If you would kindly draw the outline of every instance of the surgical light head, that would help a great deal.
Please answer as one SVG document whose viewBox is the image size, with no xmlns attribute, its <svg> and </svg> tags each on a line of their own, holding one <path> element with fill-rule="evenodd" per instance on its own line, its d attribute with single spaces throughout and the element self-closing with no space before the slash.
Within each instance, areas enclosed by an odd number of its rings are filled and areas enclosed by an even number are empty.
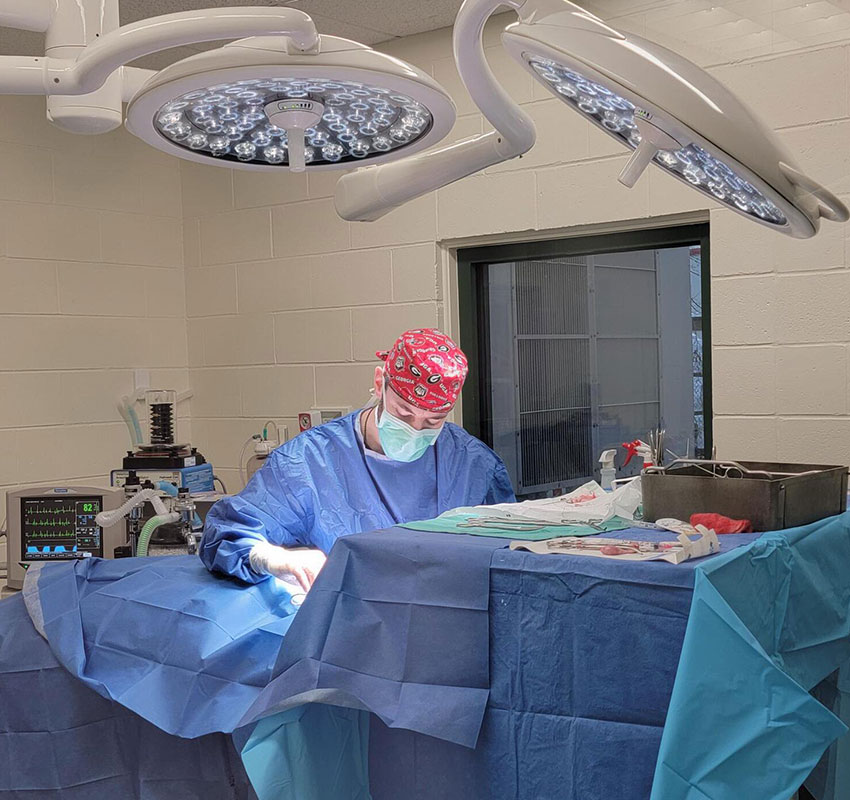
<svg viewBox="0 0 850 800">
<path fill-rule="evenodd" d="M 634 152 L 620 176 L 621 182 L 631 187 L 651 163 L 715 201 L 766 226 L 802 239 L 816 234 L 821 216 L 838 221 L 847 221 L 850 211 L 831 193 L 800 173 L 792 158 L 768 128 L 742 102 L 704 70 L 674 52 L 632 34 L 621 34 L 574 4 L 560 0 L 529 1 L 519 11 L 520 21 L 507 27 L 502 36 L 504 46 L 521 65 L 569 107 Z"/>
<path fill-rule="evenodd" d="M 725 162 L 693 142 L 683 145 L 668 133 L 663 142 L 649 142 L 651 149 L 649 155 L 657 164 L 718 201 L 774 225 L 787 225 L 788 219 L 780 208 L 748 181 L 741 171 L 737 172 Z M 540 81 L 547 85 L 571 107 L 629 147 L 638 151 L 645 139 L 649 140 L 654 128 L 664 130 L 654 117 L 618 94 L 572 70 L 548 59 L 529 57 L 528 61 Z M 640 174 L 631 175 L 631 170 L 624 180 L 631 186 Z"/>
<path fill-rule="evenodd" d="M 158 16 L 119 27 L 118 0 L 1 0 L 0 24 L 45 32 L 45 53 L 31 57 L 0 56 L 0 93 L 46 95 L 50 122 L 77 133 L 104 133 L 122 124 L 122 100 L 128 102 L 126 127 L 151 145 L 180 158 L 244 169 L 262 170 L 345 169 L 354 164 L 390 161 L 424 149 L 444 138 L 455 122 L 455 108 L 449 95 L 426 73 L 402 61 L 350 40 L 319 35 L 311 18 L 299 9 L 239 6 L 199 9 Z M 231 44 L 182 60 L 158 72 L 125 66 L 140 57 L 182 45 L 236 39 Z"/>
<path fill-rule="evenodd" d="M 295 51 L 285 37 L 256 37 L 188 58 L 158 72 L 134 97 L 127 111 L 127 128 L 153 146 L 186 159 L 254 170 L 337 168 L 349 169 L 353 164 L 391 160 L 422 149 L 443 138 L 454 123 L 455 109 L 450 97 L 429 75 L 403 62 L 359 44 L 335 37 L 320 36 L 315 51 Z"/>
</svg>

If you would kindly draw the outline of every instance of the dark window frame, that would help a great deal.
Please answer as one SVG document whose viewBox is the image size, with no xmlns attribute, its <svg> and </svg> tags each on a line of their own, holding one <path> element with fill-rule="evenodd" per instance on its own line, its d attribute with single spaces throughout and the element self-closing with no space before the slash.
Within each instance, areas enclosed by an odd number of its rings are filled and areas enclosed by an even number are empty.
<svg viewBox="0 0 850 800">
<path fill-rule="evenodd" d="M 580 256 L 639 250 L 648 250 L 699 245 L 700 252 L 702 311 L 704 452 L 710 454 L 713 450 L 713 400 L 711 320 L 711 285 L 709 225 L 707 222 L 610 233 L 593 234 L 557 239 L 460 248 L 456 252 L 457 266 L 460 345 L 469 359 L 469 375 L 462 392 L 463 426 L 471 433 L 489 445 L 493 444 L 493 433 L 490 425 L 482 422 L 491 416 L 485 412 L 489 398 L 480 388 L 489 385 L 488 360 L 481 355 L 489 350 L 489 327 L 487 297 L 487 264 L 533 258 Z"/>
</svg>

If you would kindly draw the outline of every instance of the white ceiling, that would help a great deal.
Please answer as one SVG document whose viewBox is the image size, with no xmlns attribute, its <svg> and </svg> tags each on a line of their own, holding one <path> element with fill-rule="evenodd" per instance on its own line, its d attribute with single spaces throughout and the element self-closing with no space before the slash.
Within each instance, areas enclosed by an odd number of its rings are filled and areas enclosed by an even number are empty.
<svg viewBox="0 0 850 800">
<path fill-rule="evenodd" d="M 716 64 L 802 49 L 850 42 L 850 0 L 692 0 L 591 0 L 588 4 L 599 16 L 611 22 L 612 26 L 636 33 L 673 49 L 702 65 Z"/>
<path fill-rule="evenodd" d="M 295 7 L 308 13 L 314 20 L 320 33 L 345 37 L 371 45 L 397 38 L 450 26 L 454 21 L 462 0 L 120 0 L 120 21 L 124 24 L 159 15 L 194 9 L 217 7 L 248 6 Z M 25 55 L 43 52 L 43 36 L 36 33 L 0 28 L 0 55 Z M 221 44 L 212 43 L 206 46 L 176 48 L 138 61 L 139 66 L 158 68 L 203 49 Z"/>
<path fill-rule="evenodd" d="M 850 0 L 649 0 L 586 0 L 587 8 L 622 29 L 643 35 L 680 52 L 703 65 L 713 64 L 815 46 L 850 42 Z M 120 0 L 121 22 L 126 23 L 157 15 L 198 8 L 235 5 L 292 6 L 308 12 L 315 20 L 320 32 L 354 39 L 367 44 L 375 44 L 452 25 L 462 0 Z M 0 54 L 25 55 L 43 52 L 43 38 L 38 34 L 0 28 Z M 220 44 L 179 48 L 149 57 L 138 62 L 143 66 L 158 68 L 200 50 Z"/>
</svg>

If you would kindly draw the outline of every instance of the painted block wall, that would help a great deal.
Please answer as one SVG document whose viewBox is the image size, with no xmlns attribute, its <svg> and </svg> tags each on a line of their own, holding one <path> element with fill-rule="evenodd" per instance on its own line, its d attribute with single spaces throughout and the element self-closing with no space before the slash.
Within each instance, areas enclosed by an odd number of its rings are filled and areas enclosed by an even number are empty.
<svg viewBox="0 0 850 800">
<path fill-rule="evenodd" d="M 121 130 L 98 137 L 74 136 L 47 124 L 42 98 L 0 97 L 0 519 L 4 518 L 6 490 L 49 483 L 107 486 L 109 469 L 118 468 L 131 440 L 114 404 L 121 395 L 133 392 L 133 368 L 149 368 L 152 383 L 187 390 L 188 372 L 180 174 L 176 163 Z M 180 433 L 189 436 L 189 407 L 181 410 Z"/>
<path fill-rule="evenodd" d="M 9 487 L 54 481 L 102 483 L 129 441 L 113 402 L 132 388 L 132 369 L 150 367 L 154 382 L 196 392 L 183 411 L 182 432 L 203 449 L 232 489 L 237 488 L 240 445 L 270 417 L 295 429 L 295 414 L 312 405 L 357 407 L 366 400 L 377 351 L 405 327 L 430 324 L 453 330 L 455 304 L 447 250 L 459 242 L 558 235 L 581 226 L 662 225 L 673 215 L 703 214 L 712 226 L 715 435 L 721 456 L 846 462 L 850 448 L 848 226 L 827 225 L 815 240 L 795 241 L 774 234 L 710 203 L 655 170 L 629 192 L 615 181 L 626 154 L 539 87 L 498 48 L 498 29 L 511 19 L 505 15 L 484 33 L 494 71 L 538 124 L 538 142 L 530 154 L 418 200 L 374 224 L 346 224 L 333 211 L 334 174 L 261 176 L 178 161 L 152 150 L 122 131 L 99 137 L 77 137 L 46 124 L 42 99 L 0 97 L 0 499 Z M 706 11 L 684 2 L 681 17 L 650 8 L 610 20 L 656 39 L 701 63 L 753 105 L 797 154 L 802 167 L 846 198 L 850 197 L 849 35 L 837 29 L 810 36 L 805 46 L 788 38 L 799 27 L 782 4 L 744 0 L 725 28 L 751 17 L 770 34 L 764 44 L 756 32 L 747 46 L 711 35 L 704 16 L 731 13 L 723 4 Z M 452 139 L 487 129 L 459 82 L 451 55 L 449 30 L 395 40 L 386 50 L 424 68 L 442 82 L 457 100 L 459 117 Z"/>
<path fill-rule="evenodd" d="M 185 163 L 181 164 L 184 198 L 187 303 L 190 376 L 193 389 L 193 433 L 228 485 L 238 485 L 238 455 L 244 441 L 270 418 L 297 431 L 297 413 L 312 407 L 358 407 L 366 402 L 377 350 L 390 345 L 395 334 L 406 327 L 443 325 L 434 221 L 434 197 L 416 203 L 398 215 L 396 225 L 354 226 L 337 217 L 331 200 L 336 175 L 259 175 Z"/>
<path fill-rule="evenodd" d="M 484 32 L 488 56 L 495 73 L 536 122 L 539 140 L 529 154 L 415 201 L 375 223 L 344 223 L 333 212 L 334 173 L 278 178 L 181 163 L 191 383 L 196 392 L 193 425 L 218 465 L 235 468 L 240 444 L 268 415 L 294 424 L 297 411 L 311 404 L 359 406 L 364 400 L 374 365 L 374 350 L 389 343 L 403 328 L 429 324 L 453 326 L 453 301 L 447 249 L 461 240 L 548 236 L 582 226 L 628 224 L 663 225 L 674 215 L 697 213 L 710 220 L 714 354 L 715 439 L 720 456 L 846 463 L 850 455 L 850 395 L 848 387 L 850 273 L 846 267 L 849 227 L 827 223 L 817 238 L 801 242 L 774 233 L 721 208 L 657 170 L 649 170 L 631 191 L 615 180 L 627 157 L 617 143 L 582 120 L 514 65 L 498 45 L 498 31 L 511 18 L 506 14 Z M 663 42 L 699 62 L 751 104 L 797 155 L 802 168 L 850 200 L 850 109 L 848 105 L 848 49 L 839 33 L 803 47 L 782 39 L 778 26 L 764 47 L 759 36 L 743 51 L 680 23 L 681 33 Z M 451 53 L 449 30 L 395 40 L 386 50 L 427 70 L 453 94 L 460 114 L 451 140 L 489 129 L 460 83 Z M 613 20 L 625 28 L 657 38 L 669 21 L 654 19 L 650 10 Z M 735 13 L 758 15 L 763 3 L 737 3 Z"/>
</svg>

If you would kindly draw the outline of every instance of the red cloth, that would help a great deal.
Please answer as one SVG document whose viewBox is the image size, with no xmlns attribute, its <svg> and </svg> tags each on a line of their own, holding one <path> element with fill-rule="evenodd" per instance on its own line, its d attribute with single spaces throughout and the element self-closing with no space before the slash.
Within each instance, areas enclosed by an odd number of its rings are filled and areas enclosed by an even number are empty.
<svg viewBox="0 0 850 800">
<path fill-rule="evenodd" d="M 389 385 L 403 399 L 418 408 L 428 411 L 446 411 L 452 408 L 457 400 L 468 371 L 467 358 L 457 345 L 446 335 L 435 329 L 417 329 L 403 333 L 390 350 L 376 353 L 385 362 L 384 369 Z"/>
<path fill-rule="evenodd" d="M 751 521 L 747 520 L 737 520 L 715 513 L 699 513 L 691 515 L 690 519 L 690 523 L 693 527 L 699 524 L 709 529 L 713 530 L 718 534 L 743 533 L 749 533 L 753 531 Z"/>
</svg>

